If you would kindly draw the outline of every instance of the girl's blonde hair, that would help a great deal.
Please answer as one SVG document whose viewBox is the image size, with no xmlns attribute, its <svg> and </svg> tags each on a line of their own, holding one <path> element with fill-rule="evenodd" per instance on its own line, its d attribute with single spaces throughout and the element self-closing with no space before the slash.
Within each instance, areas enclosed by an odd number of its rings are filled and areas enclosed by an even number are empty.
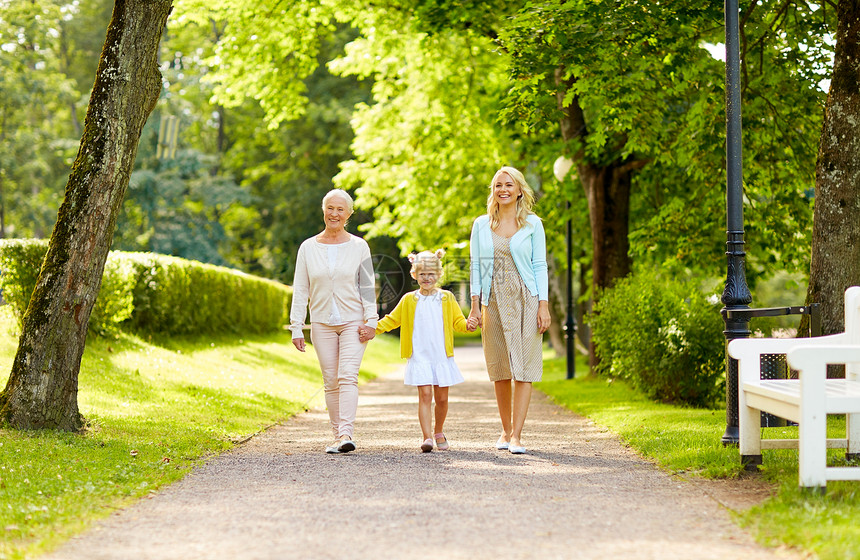
<svg viewBox="0 0 860 560">
<path fill-rule="evenodd" d="M 424 251 L 408 255 L 408 261 L 412 264 L 410 273 L 414 279 L 420 269 L 429 269 L 433 271 L 437 274 L 437 281 L 442 275 L 443 269 L 441 259 L 445 256 L 445 251 L 441 248 L 434 251 Z"/>
<path fill-rule="evenodd" d="M 491 229 L 495 230 L 498 226 L 500 222 L 498 204 L 495 200 L 493 190 L 498 178 L 502 174 L 508 174 L 516 185 L 521 189 L 521 195 L 517 201 L 517 225 L 519 229 L 525 225 L 527 216 L 530 214 L 535 201 L 534 191 L 528 184 L 523 174 L 514 167 L 504 166 L 495 173 L 489 186 L 490 190 L 487 202 L 487 211 L 490 218 L 490 223 Z"/>
</svg>

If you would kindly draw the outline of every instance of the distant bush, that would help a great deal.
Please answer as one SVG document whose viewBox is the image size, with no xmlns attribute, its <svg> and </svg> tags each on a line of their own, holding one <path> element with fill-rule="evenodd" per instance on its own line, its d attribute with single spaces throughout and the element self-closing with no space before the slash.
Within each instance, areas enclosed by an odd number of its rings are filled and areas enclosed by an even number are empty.
<svg viewBox="0 0 860 560">
<path fill-rule="evenodd" d="M 292 290 L 288 286 L 231 269 L 153 253 L 110 252 L 107 260 L 101 286 L 91 317 L 89 327 L 92 332 L 103 334 L 121 327 L 145 333 L 176 334 L 192 334 L 226 332 L 264 332 L 279 328 L 286 322 Z M 47 250 L 47 240 L 1 240 L 0 245 L 0 288 L 4 298 L 10 305 L 20 324 L 37 280 L 42 261 Z"/>
<path fill-rule="evenodd" d="M 716 406 L 724 400 L 724 325 L 717 305 L 710 303 L 705 295 L 689 282 L 641 273 L 621 280 L 612 288 L 604 292 L 589 319 L 600 363 L 597 369 L 599 375 L 627 380 L 651 399 L 664 402 L 681 403 L 699 407 Z"/>
<path fill-rule="evenodd" d="M 0 288 L 4 301 L 10 305 L 17 319 L 20 324 L 38 278 L 42 262 L 47 251 L 48 244 L 47 240 L 33 239 L 2 239 L 0 243 Z"/>
<path fill-rule="evenodd" d="M 279 328 L 286 322 L 292 292 L 291 288 L 277 282 L 246 274 L 236 270 L 152 253 L 123 253 L 124 257 L 133 262 L 136 272 L 134 291 L 134 310 L 129 321 L 132 330 L 155 333 L 186 334 L 213 332 L 265 332 Z"/>
</svg>

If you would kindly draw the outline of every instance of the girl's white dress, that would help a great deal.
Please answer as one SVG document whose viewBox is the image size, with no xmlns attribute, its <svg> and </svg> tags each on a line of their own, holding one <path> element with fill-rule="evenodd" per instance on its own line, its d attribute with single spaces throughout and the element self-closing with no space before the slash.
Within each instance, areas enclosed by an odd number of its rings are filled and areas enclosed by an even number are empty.
<svg viewBox="0 0 860 560">
<path fill-rule="evenodd" d="M 418 300 L 415 313 L 412 337 L 412 355 L 407 362 L 404 383 L 411 386 L 432 385 L 445 387 L 461 383 L 464 379 L 453 358 L 446 355 L 443 325 L 442 292 L 437 290 L 433 295 L 425 296 L 417 292 Z"/>
</svg>

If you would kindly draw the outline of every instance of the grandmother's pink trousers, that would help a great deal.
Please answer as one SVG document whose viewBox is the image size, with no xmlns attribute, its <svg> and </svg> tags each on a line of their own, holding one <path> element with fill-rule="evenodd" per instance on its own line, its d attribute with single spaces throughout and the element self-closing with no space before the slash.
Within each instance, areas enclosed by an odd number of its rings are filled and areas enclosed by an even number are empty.
<svg viewBox="0 0 860 560">
<path fill-rule="evenodd" d="M 352 439 L 358 401 L 358 376 L 360 364 L 367 345 L 359 341 L 358 327 L 363 325 L 364 321 L 352 321 L 342 325 L 332 326 L 315 322 L 311 324 L 311 337 L 320 365 L 324 381 L 325 399 L 335 439 L 347 434 Z"/>
</svg>

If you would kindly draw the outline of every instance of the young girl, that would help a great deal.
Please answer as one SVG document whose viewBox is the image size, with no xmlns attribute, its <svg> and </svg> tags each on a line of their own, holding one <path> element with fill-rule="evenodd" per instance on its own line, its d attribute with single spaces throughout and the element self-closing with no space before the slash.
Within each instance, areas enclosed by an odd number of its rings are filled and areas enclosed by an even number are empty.
<svg viewBox="0 0 860 560">
<path fill-rule="evenodd" d="M 419 284 L 419 289 L 405 294 L 392 312 L 379 321 L 375 333 L 379 334 L 401 326 L 401 357 L 408 358 L 404 384 L 418 387 L 419 401 L 419 421 L 422 431 L 423 441 L 420 447 L 423 452 L 431 452 L 435 443 L 439 451 L 449 450 L 449 444 L 443 432 L 443 427 L 448 411 L 448 388 L 464 380 L 453 358 L 453 331 L 464 332 L 475 330 L 476 326 L 468 324 L 453 294 L 435 286 L 442 273 L 441 259 L 445 253 L 443 249 L 432 252 L 427 251 L 410 255 L 409 259 L 412 264 L 411 275 Z M 431 406 L 435 394 L 435 431 L 431 431 Z"/>
</svg>

